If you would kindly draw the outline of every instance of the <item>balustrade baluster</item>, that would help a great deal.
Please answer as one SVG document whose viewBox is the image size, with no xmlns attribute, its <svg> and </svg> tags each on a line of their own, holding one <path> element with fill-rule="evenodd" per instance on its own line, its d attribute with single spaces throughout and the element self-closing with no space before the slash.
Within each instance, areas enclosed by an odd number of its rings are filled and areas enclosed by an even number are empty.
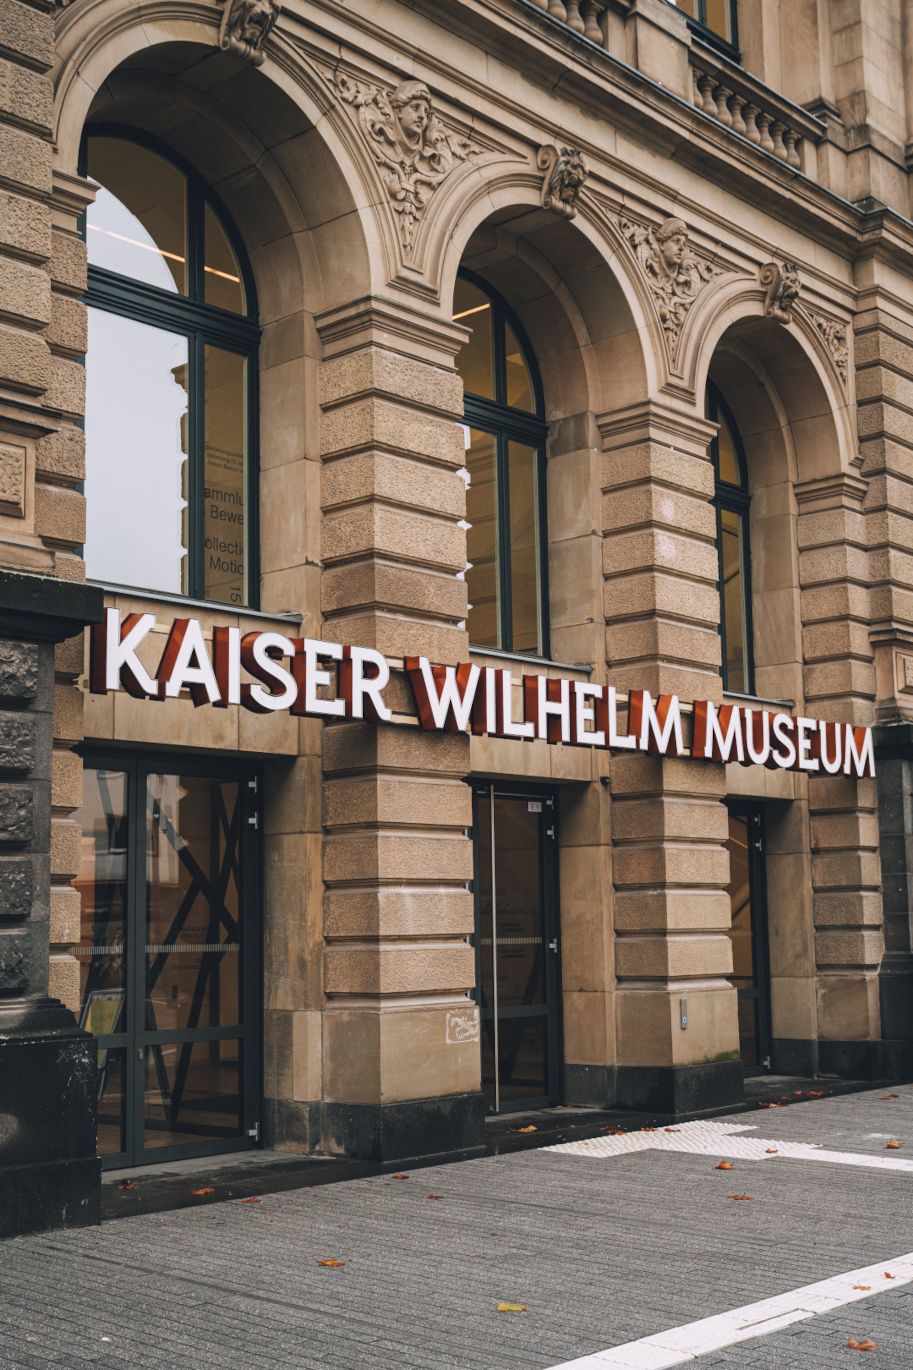
<svg viewBox="0 0 913 1370">
<path fill-rule="evenodd" d="M 765 150 L 769 152 L 775 152 L 775 147 L 774 142 L 770 132 L 770 127 L 773 121 L 772 116 L 764 112 L 759 112 L 757 119 L 760 137 L 760 146 Z"/>
<path fill-rule="evenodd" d="M 788 164 L 796 168 L 801 169 L 802 165 L 802 161 L 799 149 L 800 145 L 800 138 L 797 131 L 787 128 L 784 134 L 784 140 L 786 148 L 786 159 Z"/>
<path fill-rule="evenodd" d="M 733 119 L 729 106 L 729 98 L 732 93 L 727 87 L 722 85 L 717 88 L 716 95 L 716 116 L 719 122 L 728 127 L 732 127 Z"/>
<path fill-rule="evenodd" d="M 738 94 L 733 94 L 730 100 L 730 107 L 732 114 L 732 126 L 734 131 L 744 136 L 747 131 L 745 119 L 742 112 L 746 104 L 745 97 Z"/>
</svg>

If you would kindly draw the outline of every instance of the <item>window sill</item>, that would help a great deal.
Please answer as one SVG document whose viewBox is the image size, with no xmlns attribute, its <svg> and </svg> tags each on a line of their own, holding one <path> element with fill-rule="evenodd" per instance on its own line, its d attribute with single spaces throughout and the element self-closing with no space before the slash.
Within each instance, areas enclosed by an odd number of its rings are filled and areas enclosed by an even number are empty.
<svg viewBox="0 0 913 1370">
<path fill-rule="evenodd" d="M 191 608 L 277 622 L 300 625 L 302 621 L 302 615 L 288 612 L 267 612 L 249 607 L 226 604 L 222 602 L 191 598 L 166 592 L 151 590 L 141 587 L 118 584 L 96 580 L 89 580 L 85 583 L 95 586 L 108 594 L 125 595 L 158 603 L 171 604 L 183 608 Z"/>
<path fill-rule="evenodd" d="M 470 656 L 483 656 L 530 665 L 543 666 L 547 668 L 576 671 L 581 673 L 592 674 L 595 668 L 590 664 L 562 662 L 539 656 L 529 654 L 477 646 L 470 644 Z"/>
<path fill-rule="evenodd" d="M 745 703 L 766 705 L 791 710 L 796 707 L 796 700 L 776 699 L 732 691 L 724 689 L 724 697 L 728 700 L 735 700 Z"/>
</svg>

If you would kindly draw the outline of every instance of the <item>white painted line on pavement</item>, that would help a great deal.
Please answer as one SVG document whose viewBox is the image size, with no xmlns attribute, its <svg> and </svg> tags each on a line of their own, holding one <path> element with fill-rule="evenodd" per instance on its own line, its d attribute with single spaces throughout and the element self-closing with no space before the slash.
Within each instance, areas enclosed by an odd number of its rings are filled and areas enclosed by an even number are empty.
<svg viewBox="0 0 913 1370">
<path fill-rule="evenodd" d="M 913 1256 L 911 1252 L 742 1307 L 563 1363 L 552 1370 L 654 1370 L 692 1363 L 705 1354 L 770 1333 L 845 1305 L 913 1282 Z"/>
<path fill-rule="evenodd" d="M 544 1153 L 553 1152 L 598 1158 L 608 1158 L 650 1150 L 696 1154 L 743 1160 L 801 1159 L 881 1170 L 897 1174 L 913 1173 L 913 1160 L 860 1153 L 829 1150 L 812 1143 L 790 1142 L 742 1135 L 756 1130 L 756 1125 L 714 1121 L 696 1121 L 662 1129 L 644 1130 L 618 1135 L 607 1135 L 543 1148 Z"/>
</svg>

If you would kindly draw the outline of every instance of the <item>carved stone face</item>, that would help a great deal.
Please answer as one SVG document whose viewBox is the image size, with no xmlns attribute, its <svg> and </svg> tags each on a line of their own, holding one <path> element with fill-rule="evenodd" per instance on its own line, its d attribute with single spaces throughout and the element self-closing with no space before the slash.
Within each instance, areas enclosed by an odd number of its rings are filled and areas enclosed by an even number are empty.
<svg viewBox="0 0 913 1370">
<path fill-rule="evenodd" d="M 243 37 L 250 41 L 256 42 L 260 37 L 268 32 L 272 21 L 272 8 L 270 0 L 248 0 L 248 4 L 241 14 L 242 32 Z"/>
<path fill-rule="evenodd" d="M 675 231 L 660 243 L 660 251 L 664 262 L 668 270 L 673 273 L 681 264 L 686 250 L 687 237 L 684 231 Z"/>
<path fill-rule="evenodd" d="M 419 95 L 397 108 L 397 117 L 401 127 L 411 142 L 419 141 L 428 125 L 430 116 L 430 109 L 427 101 Z"/>
</svg>

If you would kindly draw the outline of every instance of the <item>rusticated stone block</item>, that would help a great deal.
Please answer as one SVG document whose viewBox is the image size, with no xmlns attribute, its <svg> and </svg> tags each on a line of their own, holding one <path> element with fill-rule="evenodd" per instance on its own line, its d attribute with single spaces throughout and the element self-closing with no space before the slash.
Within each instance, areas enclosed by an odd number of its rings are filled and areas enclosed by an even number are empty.
<svg viewBox="0 0 913 1370">
<path fill-rule="evenodd" d="M 31 700 L 37 694 L 39 658 L 37 644 L 0 640 L 0 699 Z"/>
<path fill-rule="evenodd" d="M 53 61 L 54 27 L 53 16 L 15 0 L 0 0 L 0 31 L 3 35 L 3 44 L 7 50 L 27 59 L 30 64 L 47 68 Z"/>
<path fill-rule="evenodd" d="M 0 162 L 6 182 L 48 195 L 51 191 L 52 171 L 52 148 L 49 141 L 45 141 L 36 135 L 10 126 L 0 127 Z M 0 31 L 4 31 L 1 19 Z M 33 16 L 35 11 L 29 10 Z"/>
<path fill-rule="evenodd" d="M 49 257 L 51 240 L 50 213 L 47 206 L 3 190 L 0 194 L 0 245 L 14 249 L 19 253 L 45 262 Z"/>
<path fill-rule="evenodd" d="M 0 330 L 0 381 L 15 388 L 37 393 L 46 390 L 51 380 L 51 354 L 44 338 L 17 328 L 2 326 Z M 2 148 L 0 148 L 0 165 L 2 165 Z"/>
<path fill-rule="evenodd" d="M 85 290 L 87 274 L 85 242 L 74 235 L 55 229 L 52 235 L 51 258 L 51 275 L 54 285 L 80 293 Z"/>
<path fill-rule="evenodd" d="M 66 480 L 82 481 L 85 476 L 85 433 L 74 426 L 66 426 L 41 438 L 36 445 L 36 470 L 39 475 Z"/>
<path fill-rule="evenodd" d="M 27 787 L 0 787 L 0 845 L 24 845 L 31 841 L 34 829 L 33 800 L 32 791 Z"/>
<path fill-rule="evenodd" d="M 34 883 L 32 863 L 28 858 L 0 859 L 0 920 L 26 919 L 30 916 L 32 906 Z"/>
<path fill-rule="evenodd" d="M 25 933 L 1 933 L 0 938 L 0 995 L 19 994 L 28 990 L 32 965 L 32 937 Z"/>
<path fill-rule="evenodd" d="M 35 763 L 35 720 L 32 716 L 6 713 L 0 713 L 0 771 L 13 771 L 26 772 L 31 770 Z"/>
</svg>

